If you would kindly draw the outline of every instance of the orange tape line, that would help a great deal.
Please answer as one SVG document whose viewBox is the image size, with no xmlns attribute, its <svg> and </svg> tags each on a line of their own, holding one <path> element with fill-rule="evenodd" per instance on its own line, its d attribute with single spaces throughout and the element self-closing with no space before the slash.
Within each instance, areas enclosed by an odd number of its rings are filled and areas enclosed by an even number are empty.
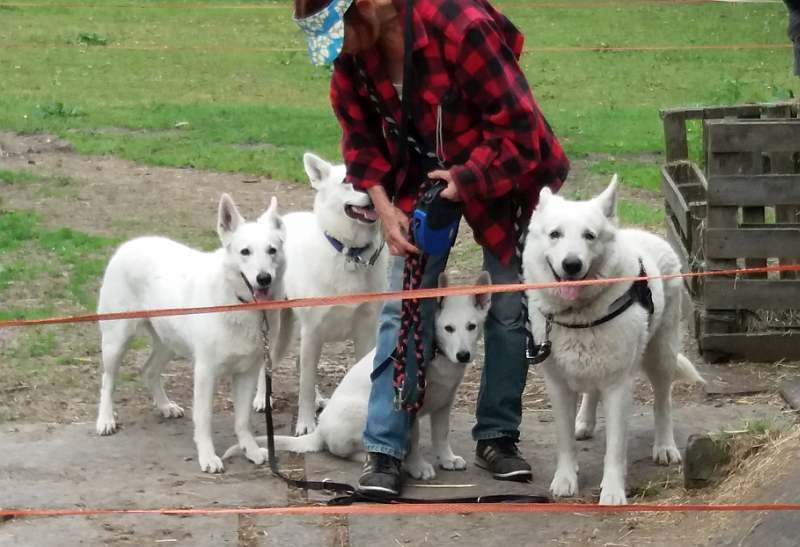
<svg viewBox="0 0 800 547">
<path fill-rule="evenodd" d="M 179 516 L 196 515 L 347 515 L 392 515 L 437 514 L 506 513 L 634 513 L 657 512 L 725 512 L 760 511 L 800 511 L 800 503 L 762 504 L 635 504 L 617 506 L 574 503 L 473 503 L 410 504 L 393 503 L 389 504 L 357 504 L 346 506 L 313 505 L 309 506 L 245 508 L 240 507 L 226 508 L 159 508 L 127 509 L 84 508 L 68 509 L 0 509 L 0 518 L 84 516 L 130 514 Z"/>
<path fill-rule="evenodd" d="M 672 274 L 640 277 L 632 276 L 613 278 L 526 284 L 470 285 L 372 293 L 358 293 L 330 296 L 267 301 L 217 306 L 182 308 L 172 308 L 92 314 L 38 319 L 25 319 L 0 321 L 0 328 L 47 325 L 98 321 L 200 314 L 238 311 L 273 310 L 301 307 L 310 307 L 353 304 L 379 301 L 417 299 L 449 296 L 514 292 L 573 286 L 605 285 L 640 280 L 648 280 L 718 276 L 789 271 L 800 271 L 800 265 L 779 265 L 774 266 Z"/>
</svg>

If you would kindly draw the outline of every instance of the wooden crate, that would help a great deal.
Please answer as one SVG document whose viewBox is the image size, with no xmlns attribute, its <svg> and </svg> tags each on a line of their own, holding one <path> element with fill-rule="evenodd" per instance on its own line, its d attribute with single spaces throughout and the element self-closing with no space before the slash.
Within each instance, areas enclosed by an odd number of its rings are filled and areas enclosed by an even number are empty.
<svg viewBox="0 0 800 547">
<path fill-rule="evenodd" d="M 707 185 L 705 177 L 697 165 L 689 161 L 681 160 L 664 165 L 661 170 L 662 180 L 662 189 L 665 199 L 666 221 L 666 237 L 681 259 L 684 271 L 698 272 L 704 269 L 702 250 L 702 229 L 706 211 L 706 201 Z M 686 286 L 694 297 L 698 296 L 700 278 L 685 278 Z"/>
<path fill-rule="evenodd" d="M 704 121 L 707 190 L 705 196 L 707 209 L 700 244 L 704 268 L 709 271 L 769 264 L 796 263 L 800 255 L 800 119 L 785 118 L 769 120 L 726 119 Z M 771 361 L 783 359 L 800 359 L 800 280 L 794 276 L 755 274 L 747 276 L 706 278 L 699 286 L 697 302 L 699 311 L 696 334 L 704 356 L 711 360 L 730 357 L 759 361 Z"/>
</svg>

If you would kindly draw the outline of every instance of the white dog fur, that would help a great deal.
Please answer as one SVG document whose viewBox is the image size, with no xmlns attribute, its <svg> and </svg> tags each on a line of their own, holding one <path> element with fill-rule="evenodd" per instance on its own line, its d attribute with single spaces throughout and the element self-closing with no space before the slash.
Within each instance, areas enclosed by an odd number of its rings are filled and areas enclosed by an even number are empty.
<svg viewBox="0 0 800 547">
<path fill-rule="evenodd" d="M 636 303 L 614 319 L 592 328 L 574 329 L 553 324 L 550 336 L 552 352 L 542 365 L 557 429 L 557 468 L 549 490 L 557 497 L 577 495 L 578 487 L 575 438 L 589 438 L 594 432 L 597 400 L 602 397 L 606 419 L 606 450 L 600 498 L 600 504 L 625 504 L 627 420 L 631 410 L 634 381 L 641 366 L 654 388 L 655 439 L 652 452 L 653 460 L 661 464 L 678 463 L 681 457 L 674 440 L 671 413 L 671 384 L 678 379 L 694 382 L 703 381 L 691 363 L 679 353 L 682 280 L 649 280 L 655 311 L 651 317 L 643 306 Z M 570 201 L 553 194 L 547 187 L 541 191 L 539 204 L 531 219 L 523 259 L 525 282 L 530 283 L 639 276 L 641 260 L 648 276 L 680 273 L 679 259 L 666 241 L 646 231 L 618 228 L 616 223 L 617 179 L 615 175 L 608 188 L 594 199 L 587 201 Z M 588 324 L 607 315 L 610 305 L 630 288 L 630 283 L 610 284 L 529 291 L 530 313 L 536 342 L 545 340 L 545 314 L 553 314 L 555 321 L 567 324 Z M 584 392 L 580 409 L 576 417 L 577 395 Z"/>
<path fill-rule="evenodd" d="M 213 252 L 201 252 L 162 237 L 143 237 L 123 243 L 108 264 L 100 291 L 98 309 L 100 313 L 147 309 L 230 305 L 246 301 L 282 298 L 285 261 L 283 249 L 285 231 L 274 196 L 269 207 L 255 222 L 246 222 L 229 196 L 222 194 L 218 211 L 218 233 L 223 247 Z M 182 417 L 183 409 L 166 397 L 160 374 L 166 363 L 177 356 L 192 359 L 194 363 L 193 418 L 199 465 L 203 471 L 215 473 L 223 470 L 223 463 L 215 453 L 212 437 L 213 401 L 217 377 L 231 373 L 237 438 L 247 457 L 256 464 L 262 464 L 267 456 L 266 450 L 257 446 L 250 427 L 250 411 L 258 372 L 263 359 L 263 348 L 260 330 L 261 313 L 256 311 L 233 312 L 105 321 L 100 322 L 104 371 L 96 427 L 100 436 L 114 433 L 117 427 L 113 409 L 113 390 L 117 371 L 131 339 L 138 334 L 149 334 L 153 350 L 143 367 L 143 375 L 152 392 L 156 407 L 165 418 Z M 270 325 L 278 329 L 278 313 L 269 312 Z"/>
<path fill-rule="evenodd" d="M 333 165 L 311 153 L 305 153 L 304 165 L 312 186 L 316 192 L 313 212 L 292 212 L 283 217 L 287 232 L 285 248 L 287 263 L 285 278 L 286 295 L 289 299 L 366 292 L 382 292 L 386 287 L 388 250 L 383 249 L 379 223 L 369 197 L 344 183 L 345 165 Z M 298 413 L 295 434 L 300 435 L 314 431 L 315 426 L 315 391 L 317 365 L 325 342 L 354 340 L 356 360 L 364 356 L 375 344 L 377 318 L 381 302 L 366 302 L 349 305 L 298 308 L 282 312 L 280 339 L 276 341 L 276 355 L 281 357 L 293 337 L 293 324 L 299 323 L 300 336 Z M 259 386 L 253 405 L 256 410 L 263 410 L 265 405 L 265 388 L 263 375 L 259 375 Z M 363 248 L 359 255 L 360 264 L 347 257 L 348 250 Z M 345 245 L 341 252 L 331 244 L 326 234 Z M 373 256 L 375 264 L 368 264 Z"/>
<path fill-rule="evenodd" d="M 448 440 L 450 413 L 456 391 L 463 377 L 466 365 L 475 354 L 476 348 L 489 307 L 489 295 L 444 297 L 441 301 L 435 317 L 435 336 L 438 352 L 427 368 L 427 391 L 418 417 L 430 415 L 432 448 L 438 463 L 443 469 L 458 470 L 467 468 L 465 460 L 453 453 Z M 325 450 L 341 458 L 364 459 L 362 436 L 367 417 L 367 409 L 371 385 L 370 377 L 375 353 L 373 349 L 351 368 L 339 384 L 319 417 L 318 427 L 311 433 L 299 437 L 275 436 L 276 449 L 301 453 Z M 419 445 L 419 420 L 416 419 L 411 433 L 410 450 L 404 462 L 405 469 L 413 477 L 419 479 L 431 479 L 435 477 L 434 467 L 422 455 Z M 227 450 L 222 459 L 242 451 L 236 444 Z M 487 284 L 491 281 L 485 271 L 477 280 L 476 284 Z M 447 278 L 443 273 L 439 280 L 439 286 L 446 286 Z M 266 443 L 266 437 L 257 437 L 258 442 Z"/>
</svg>

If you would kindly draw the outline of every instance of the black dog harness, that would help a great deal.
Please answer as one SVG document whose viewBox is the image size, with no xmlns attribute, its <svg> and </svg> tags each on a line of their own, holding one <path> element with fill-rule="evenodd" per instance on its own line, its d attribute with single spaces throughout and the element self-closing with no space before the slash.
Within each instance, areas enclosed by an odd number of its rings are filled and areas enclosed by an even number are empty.
<svg viewBox="0 0 800 547">
<path fill-rule="evenodd" d="M 538 351 L 537 362 L 541 362 L 548 357 L 551 351 L 550 333 L 553 324 L 566 328 L 577 329 L 583 329 L 596 327 L 612 320 L 620 315 L 635 304 L 639 304 L 648 312 L 648 316 L 652 316 L 654 312 L 654 305 L 651 292 L 646 278 L 647 274 L 642 261 L 640 257 L 639 262 L 640 268 L 639 277 L 624 294 L 615 300 L 609 307 L 609 312 L 604 316 L 594 321 L 587 323 L 565 323 L 555 320 L 553 313 L 543 314 L 546 320 L 545 331 L 545 341 L 537 346 Z"/>
</svg>

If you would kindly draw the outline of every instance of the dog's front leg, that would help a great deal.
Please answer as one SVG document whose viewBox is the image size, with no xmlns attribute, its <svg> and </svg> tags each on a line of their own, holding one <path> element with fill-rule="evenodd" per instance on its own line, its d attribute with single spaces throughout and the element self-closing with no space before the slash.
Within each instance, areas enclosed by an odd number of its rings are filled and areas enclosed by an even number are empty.
<svg viewBox="0 0 800 547">
<path fill-rule="evenodd" d="M 316 368 L 320 357 L 323 343 L 313 328 L 303 328 L 301 334 L 300 363 L 300 373 L 297 422 L 295 431 L 295 435 L 302 435 L 313 432 L 316 426 L 315 421 Z"/>
<path fill-rule="evenodd" d="M 557 467 L 549 489 L 555 497 L 567 497 L 576 495 L 578 491 L 578 466 L 576 454 L 575 435 L 575 422 L 577 395 L 562 379 L 554 377 L 545 370 L 545 376 L 548 392 L 551 399 L 553 417 L 556 425 L 557 441 Z"/>
<path fill-rule="evenodd" d="M 606 448 L 603 477 L 601 484 L 600 504 L 607 505 L 619 505 L 626 504 L 625 482 L 627 463 L 627 423 L 632 401 L 633 380 L 629 377 L 624 379 L 617 385 L 603 390 L 603 401 L 606 417 Z"/>
<path fill-rule="evenodd" d="M 596 412 L 600 394 L 598 390 L 593 390 L 583 394 L 582 399 L 576 420 L 575 438 L 579 440 L 589 439 L 593 436 L 596 423 Z"/>
<path fill-rule="evenodd" d="M 195 365 L 193 404 L 194 439 L 198 453 L 198 458 L 201 470 L 205 472 L 216 473 L 223 471 L 224 467 L 221 459 L 216 455 L 212 439 L 212 421 L 213 399 L 216 379 L 212 363 L 198 362 Z"/>
<path fill-rule="evenodd" d="M 434 453 L 441 467 L 447 470 L 462 470 L 466 469 L 466 461 L 460 456 L 454 454 L 449 441 L 450 418 L 452 402 L 430 414 L 431 426 L 431 440 Z"/>
<path fill-rule="evenodd" d="M 235 430 L 239 444 L 247 458 L 258 466 L 265 462 L 269 454 L 266 448 L 262 448 L 257 445 L 252 433 L 250 419 L 250 404 L 257 381 L 257 377 L 262 369 L 256 361 L 246 372 L 234 374 L 232 381 L 234 410 L 235 416 Z"/>
<path fill-rule="evenodd" d="M 419 418 L 415 416 L 410 435 L 409 451 L 404 466 L 409 475 L 416 479 L 429 480 L 435 478 L 436 473 L 434 467 L 428 462 L 424 458 L 421 453 L 419 443 Z"/>
</svg>

